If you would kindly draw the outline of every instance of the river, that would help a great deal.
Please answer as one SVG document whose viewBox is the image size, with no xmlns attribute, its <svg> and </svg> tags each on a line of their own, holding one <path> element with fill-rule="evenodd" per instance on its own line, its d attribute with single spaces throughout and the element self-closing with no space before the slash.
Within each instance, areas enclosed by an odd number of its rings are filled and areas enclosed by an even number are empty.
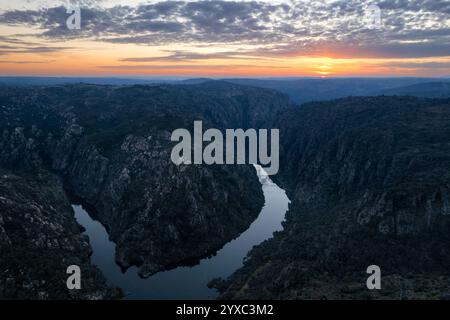
<svg viewBox="0 0 450 320">
<path fill-rule="evenodd" d="M 271 238 L 274 232 L 282 230 L 282 222 L 288 209 L 289 200 L 286 195 L 284 190 L 280 188 L 274 183 L 270 179 L 259 166 L 255 166 L 265 196 L 265 204 L 257 218 L 246 231 L 242 233 L 235 239 L 229 242 L 212 256 L 201 259 L 197 265 L 189 267 L 181 266 L 171 270 L 160 272 L 146 279 L 139 278 L 136 267 L 131 267 L 124 274 L 115 262 L 115 243 L 109 240 L 106 229 L 97 221 L 91 218 L 81 205 L 73 205 L 76 219 L 86 230 L 93 252 L 91 262 L 99 267 L 110 285 L 122 288 L 125 294 L 125 299 L 215 299 L 218 294 L 216 290 L 207 288 L 207 283 L 214 278 L 226 278 L 243 265 L 243 260 L 251 249 L 265 240 Z"/>
</svg>

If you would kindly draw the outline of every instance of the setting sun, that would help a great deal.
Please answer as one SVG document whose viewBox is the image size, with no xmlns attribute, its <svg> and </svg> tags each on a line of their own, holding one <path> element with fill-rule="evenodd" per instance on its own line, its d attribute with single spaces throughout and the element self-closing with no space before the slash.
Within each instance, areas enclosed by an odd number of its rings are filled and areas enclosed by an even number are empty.
<svg viewBox="0 0 450 320">
<path fill-rule="evenodd" d="M 82 75 L 97 76 L 118 75 L 238 77 L 359 76 L 444 76 L 450 74 L 450 56 L 447 43 L 433 40 L 424 34 L 440 34 L 450 26 L 449 19 L 440 12 L 412 11 L 397 22 L 409 27 L 399 34 L 387 22 L 376 25 L 367 24 L 364 19 L 364 8 L 359 6 L 346 11 L 329 3 L 323 5 L 329 14 L 314 16 L 321 8 L 320 1 L 311 1 L 306 9 L 301 2 L 280 1 L 272 6 L 263 0 L 257 8 L 249 2 L 218 1 L 214 3 L 205 1 L 179 2 L 150 1 L 147 6 L 131 0 L 128 7 L 119 7 L 119 1 L 107 0 L 97 4 L 87 2 L 78 9 L 79 17 L 66 13 L 65 1 L 56 1 L 31 4 L 24 0 L 19 0 L 0 9 L 0 62 L 2 75 Z M 383 13 L 384 21 L 396 19 L 397 9 L 385 9 Z M 422 31 L 423 36 L 410 35 L 410 28 Z M 284 23 L 289 23 L 289 29 L 285 28 Z M 260 21 L 252 17 L 261 17 Z"/>
</svg>

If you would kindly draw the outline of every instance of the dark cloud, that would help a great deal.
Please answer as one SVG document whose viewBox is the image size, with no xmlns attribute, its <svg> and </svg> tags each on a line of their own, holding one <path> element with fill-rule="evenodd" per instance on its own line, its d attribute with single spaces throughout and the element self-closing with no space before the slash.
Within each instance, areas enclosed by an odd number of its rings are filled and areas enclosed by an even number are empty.
<svg viewBox="0 0 450 320">
<path fill-rule="evenodd" d="M 384 63 L 383 66 L 408 69 L 450 69 L 450 61 L 445 61 L 443 62 L 394 62 Z"/>
<path fill-rule="evenodd" d="M 73 49 L 70 47 L 54 46 L 50 46 L 42 44 L 35 42 L 25 41 L 18 39 L 14 37 L 0 36 L 0 55 L 11 55 L 20 53 L 21 54 L 29 54 L 27 53 L 33 54 L 40 53 L 44 54 L 58 52 L 66 50 Z"/>
<path fill-rule="evenodd" d="M 118 70 L 202 70 L 205 68 L 200 65 L 116 65 L 112 66 L 97 66 L 97 68 L 105 69 Z M 250 65 L 243 65 L 217 64 L 215 65 L 208 65 L 208 69 L 215 70 L 221 69 L 226 70 L 241 68 L 249 69 L 250 68 L 260 69 L 262 66 Z M 289 67 L 276 66 L 272 66 L 268 65 L 263 68 L 280 69 L 285 69 Z"/>
<path fill-rule="evenodd" d="M 34 42 L 26 41 L 16 38 L 17 37 L 0 36 L 0 43 L 5 43 L 17 46 L 19 45 L 22 46 L 29 46 L 38 45 Z"/>
<path fill-rule="evenodd" d="M 218 59 L 240 59 L 245 58 L 246 60 L 250 59 L 254 59 L 263 60 L 263 57 L 256 57 L 251 55 L 255 52 L 253 51 L 241 51 L 237 52 L 233 51 L 226 52 L 208 53 L 200 53 L 185 51 L 172 51 L 166 50 L 167 53 L 170 53 L 166 56 L 158 57 L 148 57 L 126 58 L 121 59 L 120 61 L 127 62 L 161 62 L 159 61 L 171 62 L 178 61 L 176 62 L 187 61 L 203 60 Z"/>
<path fill-rule="evenodd" d="M 115 43 L 133 43 L 145 45 L 168 45 L 174 43 L 216 44 L 221 43 L 255 44 L 263 47 L 250 54 L 272 56 L 335 53 L 333 49 L 340 49 L 340 56 L 383 57 L 423 57 L 448 55 L 450 44 L 450 34 L 449 21 L 450 5 L 448 1 L 434 0 L 408 0 L 380 1 L 382 24 L 378 29 L 371 29 L 366 20 L 367 8 L 372 1 L 360 0 L 344 0 L 327 3 L 318 0 L 307 2 L 292 1 L 288 4 L 272 4 L 264 2 L 221 1 L 217 0 L 188 2 L 182 1 L 164 1 L 136 6 L 116 6 L 112 8 L 104 8 L 93 5 L 97 1 L 91 0 L 87 6 L 85 2 L 81 12 L 82 20 L 81 30 L 69 30 L 66 26 L 66 20 L 69 15 L 64 7 L 45 8 L 37 11 L 27 10 L 7 11 L 0 15 L 0 24 L 33 26 L 41 30 L 41 37 L 53 40 L 76 39 L 85 38 Z M 205 56 L 188 53 L 173 53 L 166 58 L 175 61 L 186 61 L 200 59 L 212 59 L 215 55 Z M 140 62 L 153 61 L 165 58 L 153 58 Z"/>
<path fill-rule="evenodd" d="M 70 49 L 72 49 L 73 48 L 65 47 L 49 47 L 45 46 L 31 47 L 21 48 L 13 47 L 15 48 L 2 49 L 0 45 L 0 54 L 4 55 L 7 54 L 28 53 L 44 53 L 42 54 L 58 52 Z"/>
<path fill-rule="evenodd" d="M 425 42 L 423 43 L 399 43 L 376 45 L 368 45 L 361 47 L 356 47 L 354 51 L 354 56 L 377 58 L 375 57 L 384 58 L 413 58 L 436 57 L 450 56 L 449 44 L 436 42 L 431 43 Z"/>
<path fill-rule="evenodd" d="M 443 57 L 450 56 L 449 44 L 440 42 L 408 43 L 390 43 L 386 44 L 382 43 L 358 43 L 352 42 L 344 43 L 333 41 L 312 41 L 310 42 L 297 42 L 289 44 L 285 44 L 266 47 L 246 52 L 247 55 L 276 58 L 281 57 L 321 56 L 326 56 L 345 59 L 348 58 L 415 58 L 438 57 Z"/>
</svg>

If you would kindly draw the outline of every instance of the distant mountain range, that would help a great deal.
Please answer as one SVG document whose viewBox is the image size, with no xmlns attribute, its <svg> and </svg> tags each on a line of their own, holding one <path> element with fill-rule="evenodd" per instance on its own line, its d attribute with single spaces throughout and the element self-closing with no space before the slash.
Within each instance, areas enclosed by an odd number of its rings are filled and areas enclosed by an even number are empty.
<svg viewBox="0 0 450 320">
<path fill-rule="evenodd" d="M 351 96 L 401 95 L 425 97 L 449 97 L 449 90 L 450 79 L 442 78 L 422 78 L 404 77 L 402 78 L 330 78 L 326 79 L 312 78 L 290 79 L 248 79 L 230 78 L 219 80 L 242 85 L 276 90 L 289 96 L 294 103 L 301 104 L 307 102 L 329 100 Z M 144 79 L 93 77 L 0 77 L 0 84 L 13 85 L 49 85 L 81 83 L 103 85 L 136 85 L 175 84 L 194 85 L 216 80 L 206 78 L 196 78 L 184 80 L 158 79 Z"/>
<path fill-rule="evenodd" d="M 421 92 L 420 85 L 426 83 L 430 83 L 434 79 L 426 78 L 338 78 L 330 79 L 310 79 L 288 80 L 268 80 L 246 79 L 229 79 L 225 80 L 238 84 L 274 89 L 286 94 L 296 103 L 300 104 L 305 102 L 331 100 L 351 96 L 370 96 L 381 95 L 385 93 L 390 96 L 389 90 L 394 90 L 391 92 L 402 92 L 401 88 L 413 85 L 417 85 L 416 90 L 405 90 L 405 94 L 415 96 Z M 450 80 L 444 80 L 440 79 L 440 83 L 450 83 Z M 428 90 L 424 89 L 424 92 Z"/>
<path fill-rule="evenodd" d="M 388 89 L 377 92 L 377 95 L 384 95 L 391 96 L 395 95 L 400 96 L 415 96 L 419 97 L 440 98 L 445 98 L 450 97 L 450 81 L 438 81 L 434 82 L 421 83 L 402 87 L 396 88 Z"/>
<path fill-rule="evenodd" d="M 0 77 L 0 84 L 7 85 L 14 85 L 18 86 L 25 85 L 52 85 L 69 84 L 80 83 L 102 85 L 125 85 L 146 84 L 161 83 L 174 82 L 176 81 L 160 80 L 141 79 L 106 77 Z"/>
</svg>

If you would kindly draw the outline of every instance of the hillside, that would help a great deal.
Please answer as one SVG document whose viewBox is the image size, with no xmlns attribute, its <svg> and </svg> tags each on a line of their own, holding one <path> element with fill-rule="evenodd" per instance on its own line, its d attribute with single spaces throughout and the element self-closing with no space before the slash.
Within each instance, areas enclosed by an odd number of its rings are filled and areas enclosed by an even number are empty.
<svg viewBox="0 0 450 320">
<path fill-rule="evenodd" d="M 0 163 L 2 168 L 13 173 L 23 173 L 30 177 L 41 171 L 60 178 L 68 197 L 75 198 L 94 210 L 92 214 L 108 229 L 110 238 L 117 243 L 116 260 L 125 269 L 133 265 L 140 266 L 140 275 L 144 277 L 187 260 L 205 256 L 235 237 L 247 228 L 259 212 L 263 204 L 263 194 L 253 166 L 175 166 L 169 157 L 174 143 L 170 141 L 171 132 L 178 128 L 192 128 L 194 120 L 203 120 L 204 127 L 231 128 L 266 127 L 281 111 L 291 107 L 288 98 L 274 91 L 243 87 L 225 83 L 214 82 L 195 86 L 136 86 L 126 87 L 83 85 L 71 85 L 32 87 L 4 87 L 0 93 Z M 22 234 L 1 219 L 0 224 L 6 237 L 31 241 L 26 233 Z M 57 198 L 65 207 L 66 224 L 76 225 L 67 198 Z M 2 190 L 0 197 L 8 199 L 10 208 L 20 208 L 19 200 L 10 199 L 7 188 Z M 25 256 L 29 252 L 25 246 L 16 256 Z M 32 198 L 25 188 L 20 198 Z M 42 230 L 31 222 L 30 229 Z M 6 247 L 16 246 L 13 240 Z M 52 199 L 47 205 L 56 206 Z M 54 216 L 47 218 L 53 223 Z M 67 232 L 61 227 L 59 233 Z M 0 216 L 7 219 L 4 212 Z"/>
<path fill-rule="evenodd" d="M 444 298 L 448 296 L 450 244 L 450 101 L 399 97 L 365 97 L 307 104 L 295 111 L 288 112 L 278 120 L 286 128 L 282 131 L 281 170 L 276 180 L 286 188 L 292 202 L 284 230 L 252 251 L 243 268 L 235 273 L 228 281 L 218 285 L 224 299 L 297 299 L 388 298 L 392 299 L 413 298 Z M 382 271 L 382 290 L 369 291 L 365 286 L 366 268 L 371 265 L 379 265 Z"/>
<path fill-rule="evenodd" d="M 87 272 L 86 292 L 74 298 L 111 298 L 121 296 L 116 290 L 108 287 L 99 271 L 89 263 L 90 248 L 70 209 L 71 201 L 81 201 L 107 229 L 110 237 L 117 244 L 116 260 L 123 269 L 136 265 L 143 277 L 209 254 L 248 228 L 264 204 L 261 188 L 252 166 L 175 166 L 170 160 L 170 132 L 177 128 L 192 128 L 193 120 L 202 120 L 205 127 L 228 128 L 280 128 L 280 173 L 273 179 L 287 191 L 292 202 L 283 231 L 254 249 L 242 268 L 225 281 L 214 281 L 225 299 L 260 298 L 444 298 L 448 296 L 450 245 L 450 100 L 407 97 L 358 97 L 310 103 L 295 109 L 286 96 L 275 91 L 217 81 L 191 85 L 103 86 L 82 84 L 28 87 L 3 87 L 0 93 L 0 208 L 1 259 L 7 259 L 0 277 L 0 297 L 20 296 L 48 298 L 73 298 L 68 291 L 58 291 L 54 284 L 65 276 L 51 270 L 63 270 L 66 263 L 79 263 Z M 375 292 L 365 289 L 366 267 L 373 264 L 379 265 L 383 273 L 383 290 Z M 33 283 L 25 292 L 21 288 L 27 281 Z M 37 263 L 43 266 L 41 273 L 32 267 Z M 35 282 L 44 277 L 45 283 Z"/>
</svg>

